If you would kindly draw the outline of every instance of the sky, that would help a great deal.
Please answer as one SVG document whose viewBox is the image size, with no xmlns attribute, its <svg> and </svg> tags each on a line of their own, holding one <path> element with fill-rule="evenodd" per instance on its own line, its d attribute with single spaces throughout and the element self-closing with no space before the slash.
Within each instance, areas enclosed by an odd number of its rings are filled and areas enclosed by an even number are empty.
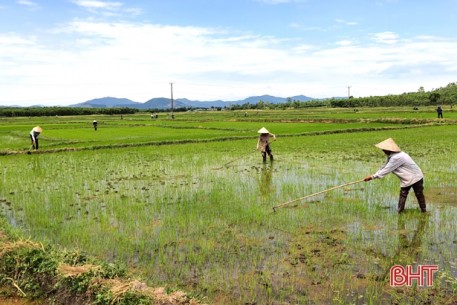
<svg viewBox="0 0 457 305">
<path fill-rule="evenodd" d="M 103 97 L 126 98 L 143 103 L 152 98 L 163 97 L 183 98 L 202 101 L 233 101 L 266 94 L 281 97 L 304 95 L 315 98 L 376 96 L 418 91 L 421 86 L 427 91 L 442 87 L 457 80 L 457 0 L 193 0 L 0 0 L 0 105 L 20 105 L 65 106 Z"/>
</svg>

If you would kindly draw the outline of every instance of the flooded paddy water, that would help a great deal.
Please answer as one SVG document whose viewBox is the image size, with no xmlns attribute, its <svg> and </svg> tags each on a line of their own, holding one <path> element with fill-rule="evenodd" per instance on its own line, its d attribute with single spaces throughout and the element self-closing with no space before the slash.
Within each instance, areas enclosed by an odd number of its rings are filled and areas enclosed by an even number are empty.
<svg viewBox="0 0 457 305">
<path fill-rule="evenodd" d="M 321 135 L 279 138 L 272 146 L 276 161 L 263 164 L 259 151 L 250 153 L 257 139 L 176 145 L 168 145 L 29 155 L 2 156 L 0 172 L 2 187 L 0 193 L 0 212 L 16 227 L 35 240 L 48 242 L 68 248 L 76 248 L 103 259 L 124 263 L 153 285 L 167 285 L 187 290 L 213 304 L 412 304 L 411 299 L 427 302 L 453 298 L 457 289 L 457 209 L 455 201 L 457 174 L 447 162 L 455 152 L 455 148 L 432 137 L 438 126 L 422 129 L 424 145 L 407 141 L 417 130 L 396 130 L 393 135 L 415 158 L 426 174 L 426 194 L 429 213 L 421 214 L 413 193 L 408 198 L 405 214 L 398 215 L 396 210 L 399 188 L 398 179 L 392 175 L 380 180 L 357 183 L 299 201 L 274 211 L 273 206 L 359 179 L 375 172 L 384 162 L 384 156 L 372 145 L 393 133 L 386 131 L 351 134 Z M 389 287 L 389 270 L 394 265 L 426 265 L 439 266 L 434 287 Z"/>
</svg>

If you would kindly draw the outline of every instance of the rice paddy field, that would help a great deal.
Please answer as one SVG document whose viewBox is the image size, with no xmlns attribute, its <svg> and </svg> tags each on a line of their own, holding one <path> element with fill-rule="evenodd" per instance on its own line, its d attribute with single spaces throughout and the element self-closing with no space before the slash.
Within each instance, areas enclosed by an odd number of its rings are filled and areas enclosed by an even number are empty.
<svg viewBox="0 0 457 305">
<path fill-rule="evenodd" d="M 173 120 L 166 114 L 160 114 L 158 119 L 151 119 L 149 113 L 119 116 L 102 116 L 2 118 L 0 125 L 0 212 L 24 237 L 70 249 L 78 249 L 94 257 L 123 264 L 150 284 L 182 289 L 208 304 L 457 304 L 457 113 L 444 107 L 444 119 L 437 119 L 433 108 L 414 111 L 408 108 L 340 109 L 317 108 L 300 110 L 254 111 L 211 111 L 176 113 Z M 409 196 L 405 212 L 400 215 L 396 212 L 400 181 L 394 175 L 368 182 L 363 181 L 291 203 L 273 211 L 273 206 L 338 186 L 358 181 L 373 173 L 385 163 L 385 155 L 373 145 L 390 137 L 423 169 L 428 213 L 421 213 L 412 190 Z M 392 287 L 389 283 L 389 269 L 395 265 L 438 265 L 432 286 Z M 278 138 L 271 145 L 276 160 L 263 164 L 260 152 L 256 150 L 257 130 L 264 126 Z M 38 124 L 43 128 L 38 152 L 30 150 L 29 131 Z M 94 119 L 99 122 L 97 132 L 91 127 Z"/>
</svg>

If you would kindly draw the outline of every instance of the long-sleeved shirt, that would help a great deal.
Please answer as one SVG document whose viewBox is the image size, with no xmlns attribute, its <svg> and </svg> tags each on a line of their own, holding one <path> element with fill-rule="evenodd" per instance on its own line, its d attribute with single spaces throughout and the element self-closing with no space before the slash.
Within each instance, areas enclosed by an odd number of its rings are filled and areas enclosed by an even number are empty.
<svg viewBox="0 0 457 305">
<path fill-rule="evenodd" d="M 32 129 L 31 133 L 30 131 L 30 136 L 32 137 L 33 141 L 37 141 L 36 140 L 40 134 L 40 132 L 38 132 Z"/>
<path fill-rule="evenodd" d="M 267 145 L 269 145 L 270 141 L 270 137 L 273 137 L 273 139 L 276 139 L 276 136 L 273 134 L 269 133 L 267 134 L 260 134 L 258 139 L 257 148 L 258 149 L 260 148 L 262 152 L 265 152 Z"/>
<path fill-rule="evenodd" d="M 382 178 L 391 172 L 397 176 L 400 180 L 401 187 L 406 187 L 411 185 L 422 179 L 423 179 L 424 175 L 419 167 L 406 152 L 401 151 L 392 153 L 388 156 L 387 160 L 383 167 L 378 170 L 372 177 L 374 179 L 378 178 Z"/>
</svg>

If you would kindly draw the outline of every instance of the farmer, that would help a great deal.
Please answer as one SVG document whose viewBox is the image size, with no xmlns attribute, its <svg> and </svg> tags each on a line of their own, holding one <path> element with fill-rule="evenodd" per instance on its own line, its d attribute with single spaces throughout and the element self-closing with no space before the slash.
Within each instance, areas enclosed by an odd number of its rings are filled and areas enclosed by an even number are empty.
<svg viewBox="0 0 457 305">
<path fill-rule="evenodd" d="M 441 107 L 442 106 L 438 106 L 436 110 L 437 112 L 438 118 L 443 118 L 443 111 Z"/>
<path fill-rule="evenodd" d="M 273 157 L 271 149 L 269 145 L 270 143 L 270 137 L 273 137 L 274 140 L 276 140 L 276 136 L 273 134 L 269 133 L 269 131 L 264 127 L 263 127 L 257 132 L 260 134 L 258 140 L 256 148 L 258 151 L 260 147 L 260 150 L 263 158 L 263 162 L 266 163 L 266 155 L 268 154 L 270 158 L 270 161 L 273 161 Z"/>
<path fill-rule="evenodd" d="M 94 120 L 93 123 L 94 130 L 97 131 L 97 128 L 98 124 L 96 120 Z"/>
<path fill-rule="evenodd" d="M 423 192 L 423 181 L 424 175 L 419 167 L 407 153 L 403 152 L 391 138 L 389 138 L 375 145 L 375 146 L 383 151 L 387 156 L 387 160 L 383 167 L 382 167 L 373 175 L 365 177 L 363 181 L 368 181 L 379 178 L 382 178 L 391 172 L 397 176 L 400 180 L 400 193 L 397 210 L 400 214 L 404 209 L 408 194 L 412 187 L 414 191 L 419 205 L 422 212 L 426 212 L 426 201 Z"/>
<path fill-rule="evenodd" d="M 39 147 L 39 143 L 38 138 L 41 132 L 42 132 L 42 128 L 38 126 L 37 126 L 33 128 L 30 133 L 31 143 L 32 141 L 32 147 L 37 150 L 38 150 Z"/>
</svg>

